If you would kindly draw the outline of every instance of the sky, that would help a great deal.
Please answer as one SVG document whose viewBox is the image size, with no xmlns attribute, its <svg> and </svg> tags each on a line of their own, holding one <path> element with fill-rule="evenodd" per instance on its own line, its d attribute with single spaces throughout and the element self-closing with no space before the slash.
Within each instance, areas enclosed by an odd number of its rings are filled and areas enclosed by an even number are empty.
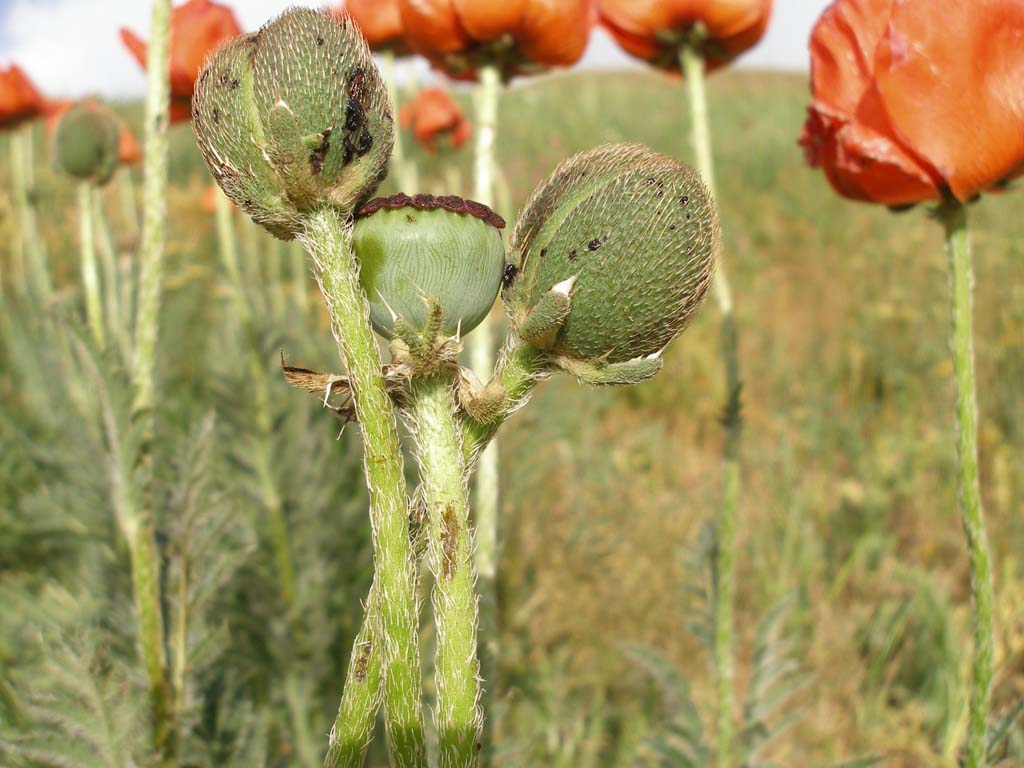
<svg viewBox="0 0 1024 768">
<path fill-rule="evenodd" d="M 0 0 L 0 65 L 16 62 L 24 68 L 32 80 L 50 97 L 74 97 L 95 93 L 110 98 L 131 98 L 140 96 L 145 88 L 143 74 L 121 45 L 117 32 L 119 26 L 128 26 L 144 34 L 148 28 L 150 3 L 143 0 Z M 807 41 L 811 27 L 830 0 L 775 0 L 773 16 L 765 36 L 759 45 L 739 59 L 738 66 L 801 71 L 807 68 Z M 643 66 L 624 55 L 602 30 L 594 35 L 581 66 L 593 68 L 614 68 Z M 299 0 L 238 0 L 230 3 L 245 28 L 253 29 Z M 421 81 L 426 71 L 425 65 L 420 76 Z"/>
</svg>

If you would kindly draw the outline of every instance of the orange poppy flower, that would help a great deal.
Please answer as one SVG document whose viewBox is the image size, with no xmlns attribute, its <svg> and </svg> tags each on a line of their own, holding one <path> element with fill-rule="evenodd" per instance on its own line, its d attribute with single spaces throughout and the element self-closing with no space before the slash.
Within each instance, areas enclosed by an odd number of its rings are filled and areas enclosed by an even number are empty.
<svg viewBox="0 0 1024 768">
<path fill-rule="evenodd" d="M 474 79 L 479 67 L 491 64 L 498 66 L 505 78 L 555 67 L 572 65 L 580 59 L 585 50 L 593 20 L 592 0 L 398 0 L 408 45 L 415 51 L 428 57 L 434 65 L 460 79 Z"/>
<path fill-rule="evenodd" d="M 461 147 L 468 139 L 472 133 L 472 126 L 447 91 L 435 86 L 422 89 L 412 101 L 402 106 L 400 113 L 400 123 L 403 128 L 411 129 L 416 139 L 432 154 L 437 150 L 437 141 L 446 136 L 450 141 L 450 146 L 454 148 Z"/>
<path fill-rule="evenodd" d="M 399 7 L 399 0 L 347 0 L 333 12 L 337 15 L 348 15 L 359 26 L 371 49 L 375 51 L 389 51 L 402 56 L 409 52 L 405 41 L 403 24 Z"/>
<path fill-rule="evenodd" d="M 142 160 L 141 148 L 136 138 L 127 127 L 122 124 L 119 139 L 119 163 L 130 165 L 138 165 Z M 57 100 L 46 103 L 46 132 L 48 136 L 52 136 L 62 115 L 76 102 L 71 100 Z M 99 102 L 91 98 L 87 98 L 84 100 L 99 107 Z"/>
<path fill-rule="evenodd" d="M 964 202 L 983 190 L 996 187 L 1024 171 L 1024 46 L 1024 5 L 1013 0 L 839 0 L 826 10 L 811 33 L 812 102 L 800 141 L 810 165 L 822 167 L 833 187 L 845 197 L 899 206 L 938 198 L 947 190 Z"/>
<path fill-rule="evenodd" d="M 206 57 L 223 43 L 240 34 L 242 30 L 234 14 L 228 6 L 206 0 L 189 0 L 172 10 L 170 26 L 170 86 L 171 96 L 170 117 L 171 123 L 189 120 L 191 116 L 191 100 L 195 82 Z M 121 28 L 120 33 L 121 39 L 129 51 L 142 67 L 146 67 L 147 44 L 129 29 Z"/>
<path fill-rule="evenodd" d="M 598 0 L 598 12 L 601 23 L 628 53 L 661 68 L 676 71 L 680 69 L 679 53 L 681 45 L 689 43 L 699 47 L 709 71 L 725 65 L 758 42 L 765 32 L 772 11 L 772 0 Z"/>
<path fill-rule="evenodd" d="M 6 68 L 0 68 L 0 130 L 9 130 L 23 122 L 43 115 L 46 110 L 46 101 L 19 66 L 13 64 Z"/>
</svg>

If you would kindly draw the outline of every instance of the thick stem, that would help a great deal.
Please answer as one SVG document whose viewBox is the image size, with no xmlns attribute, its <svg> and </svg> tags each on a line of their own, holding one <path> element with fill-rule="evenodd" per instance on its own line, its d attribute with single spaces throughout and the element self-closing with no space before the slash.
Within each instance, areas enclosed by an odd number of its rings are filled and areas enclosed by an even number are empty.
<svg viewBox="0 0 1024 768">
<path fill-rule="evenodd" d="M 973 270 L 966 211 L 962 204 L 951 200 L 942 205 L 939 214 L 946 231 L 951 291 L 951 348 L 955 381 L 957 472 L 958 497 L 969 554 L 973 611 L 974 650 L 972 659 L 967 754 L 967 768 L 983 768 L 986 764 L 986 729 L 989 710 L 993 669 L 994 632 L 992 567 L 979 487 L 977 445 L 977 414 L 973 340 Z"/>
<path fill-rule="evenodd" d="M 80 231 L 80 252 L 83 289 L 87 322 L 97 347 L 103 349 L 106 344 L 106 334 L 96 257 L 95 240 L 93 228 L 93 188 L 90 182 L 80 182 L 77 191 Z"/>
<path fill-rule="evenodd" d="M 472 768 L 478 764 L 478 752 L 483 720 L 480 704 L 479 663 L 477 657 L 477 604 L 474 581 L 467 481 L 460 428 L 456 419 L 454 381 L 451 374 L 437 374 L 414 379 L 411 403 L 408 409 L 410 431 L 414 440 L 428 520 L 428 558 L 434 577 L 433 601 L 437 638 L 436 661 L 437 716 L 441 768 Z"/>
<path fill-rule="evenodd" d="M 482 671 L 487 691 L 488 711 L 494 713 L 500 692 L 499 669 L 499 638 L 497 592 L 499 507 L 500 501 L 499 446 L 494 439 L 480 454 L 474 488 L 477 539 L 476 562 L 481 597 L 480 614 L 482 642 Z M 476 125 L 474 196 L 477 201 L 490 206 L 494 201 L 495 147 L 496 143 L 500 73 L 495 65 L 482 67 L 475 99 Z M 494 317 L 487 317 L 467 339 L 471 368 L 481 380 L 487 380 L 493 373 L 496 329 Z M 488 729 L 492 728 L 493 720 L 489 720 Z"/>
<path fill-rule="evenodd" d="M 168 166 L 169 51 L 168 47 L 170 0 L 153 0 L 151 34 L 147 57 L 147 85 L 144 152 L 144 230 L 140 256 L 141 269 L 131 377 L 134 394 L 132 407 L 133 419 L 142 425 L 142 438 L 135 464 L 134 480 L 138 501 L 133 507 L 136 513 L 128 531 L 134 592 L 142 649 L 149 683 L 154 745 L 162 766 L 176 765 L 177 733 L 173 686 L 168 678 L 159 574 L 160 568 L 152 515 L 152 487 L 153 408 L 155 401 L 155 361 L 158 333 L 166 223 L 166 195 Z"/>
<path fill-rule="evenodd" d="M 719 257 L 713 284 L 713 291 L 721 319 L 721 351 L 725 373 L 727 396 L 722 418 L 725 434 L 723 452 L 722 501 L 716 525 L 718 537 L 718 555 L 716 559 L 714 621 L 714 650 L 716 673 L 716 763 L 719 768 L 732 768 L 734 732 L 734 564 L 735 534 L 740 482 L 738 455 L 742 423 L 740 406 L 741 384 L 738 349 L 738 336 L 730 287 L 724 261 Z M 680 58 L 687 85 L 691 117 L 692 141 L 697 167 L 712 195 L 716 196 L 712 146 L 705 88 L 705 65 L 701 52 L 689 44 L 681 48 Z"/>
<path fill-rule="evenodd" d="M 376 580 L 370 590 L 361 627 L 354 642 L 338 713 L 330 733 L 328 750 L 324 763 L 324 768 L 361 768 L 371 739 L 377 712 L 380 706 L 382 681 L 381 650 L 373 635 L 374 630 L 379 627 L 380 605 L 378 596 L 379 588 Z"/>
<path fill-rule="evenodd" d="M 368 304 L 359 282 L 359 268 L 352 249 L 351 220 L 334 209 L 324 208 L 308 216 L 302 241 L 314 260 L 316 278 L 327 303 L 333 331 L 348 370 L 357 417 L 363 437 L 365 474 L 369 491 L 376 576 L 380 591 L 381 606 L 379 626 L 371 629 L 371 637 L 380 638 L 384 676 L 384 699 L 392 763 L 400 768 L 426 766 L 415 585 L 415 564 L 409 536 L 409 520 L 402 459 L 394 408 L 383 378 L 380 352 L 370 326 Z"/>
<path fill-rule="evenodd" d="M 269 536 L 274 554 L 275 568 L 282 597 L 291 620 L 296 607 L 296 578 L 289 538 L 288 526 L 273 470 L 273 419 L 267 379 L 267 368 L 263 363 L 258 335 L 239 266 L 237 242 L 231 204 L 219 188 L 216 197 L 216 226 L 218 245 L 223 265 L 233 292 L 235 312 L 241 323 L 246 347 L 245 356 L 252 395 L 252 410 L 257 439 L 253 460 L 259 485 L 262 503 L 269 519 Z"/>
</svg>

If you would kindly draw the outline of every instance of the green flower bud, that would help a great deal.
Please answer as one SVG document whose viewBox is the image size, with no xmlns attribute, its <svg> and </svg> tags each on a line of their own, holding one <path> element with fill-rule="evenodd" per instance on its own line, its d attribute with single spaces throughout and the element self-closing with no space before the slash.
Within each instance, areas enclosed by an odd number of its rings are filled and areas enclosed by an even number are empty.
<svg viewBox="0 0 1024 768">
<path fill-rule="evenodd" d="M 371 196 L 385 176 L 394 138 L 392 114 L 386 90 L 363 38 L 351 20 L 312 10 L 292 9 L 266 25 L 257 33 L 236 38 L 209 59 L 198 79 L 193 100 L 193 124 L 198 144 L 211 172 L 230 199 L 257 222 L 282 239 L 292 239 L 301 231 L 303 215 L 326 204 L 350 213 Z"/>
<path fill-rule="evenodd" d="M 503 295 L 513 327 L 525 341 L 547 352 L 552 363 L 592 383 L 628 384 L 650 377 L 661 367 L 660 352 L 685 328 L 708 289 L 720 238 L 717 210 L 710 194 L 695 170 L 639 145 L 606 145 L 573 157 L 558 167 L 551 177 L 534 192 L 514 230 Z"/>
<path fill-rule="evenodd" d="M 120 126 L 114 114 L 106 107 L 92 100 L 85 100 L 72 105 L 60 116 L 52 137 L 52 148 L 55 167 L 76 179 L 102 185 L 111 180 L 119 160 L 119 146 Z"/>
<path fill-rule="evenodd" d="M 361 208 L 353 231 L 353 248 L 360 264 L 360 279 L 370 304 L 371 321 L 375 330 L 389 340 L 405 329 L 422 336 L 465 334 L 477 326 L 488 314 L 500 290 L 504 261 L 504 250 L 500 230 L 506 223 L 486 206 L 452 196 L 400 195 L 374 200 Z"/>
</svg>

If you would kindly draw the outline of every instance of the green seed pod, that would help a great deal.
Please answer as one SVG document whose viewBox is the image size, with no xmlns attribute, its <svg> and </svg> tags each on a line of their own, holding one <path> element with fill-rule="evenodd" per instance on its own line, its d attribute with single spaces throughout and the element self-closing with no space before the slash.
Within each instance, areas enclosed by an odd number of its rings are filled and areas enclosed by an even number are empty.
<svg viewBox="0 0 1024 768">
<path fill-rule="evenodd" d="M 102 185 L 110 180 L 118 164 L 120 127 L 116 117 L 108 108 L 92 100 L 86 100 L 74 104 L 61 115 L 53 134 L 52 147 L 55 167 L 76 179 Z"/>
<path fill-rule="evenodd" d="M 660 368 L 660 352 L 683 330 L 708 290 L 720 238 L 717 210 L 710 194 L 695 170 L 639 145 L 606 145 L 573 157 L 558 167 L 551 177 L 534 192 L 514 230 L 503 295 L 512 324 L 523 340 L 547 352 L 553 363 L 592 383 L 627 384 L 648 378 Z"/>
<path fill-rule="evenodd" d="M 403 328 L 424 336 L 465 334 L 477 326 L 491 309 L 500 289 L 504 262 L 504 249 L 500 231 L 505 222 L 486 206 L 456 197 L 408 196 L 400 194 L 393 197 L 375 200 L 362 207 L 354 226 L 353 247 L 360 264 L 360 279 L 370 304 L 371 322 L 378 333 L 391 340 Z"/>
<path fill-rule="evenodd" d="M 193 124 L 199 147 L 211 172 L 230 199 L 257 222 L 282 239 L 293 239 L 300 232 L 302 215 L 327 204 L 349 213 L 370 197 L 386 174 L 394 139 L 391 109 L 385 88 L 363 37 L 351 20 L 312 10 L 292 9 L 265 25 L 258 33 L 237 37 L 209 58 L 198 79 L 192 103 Z"/>
</svg>

